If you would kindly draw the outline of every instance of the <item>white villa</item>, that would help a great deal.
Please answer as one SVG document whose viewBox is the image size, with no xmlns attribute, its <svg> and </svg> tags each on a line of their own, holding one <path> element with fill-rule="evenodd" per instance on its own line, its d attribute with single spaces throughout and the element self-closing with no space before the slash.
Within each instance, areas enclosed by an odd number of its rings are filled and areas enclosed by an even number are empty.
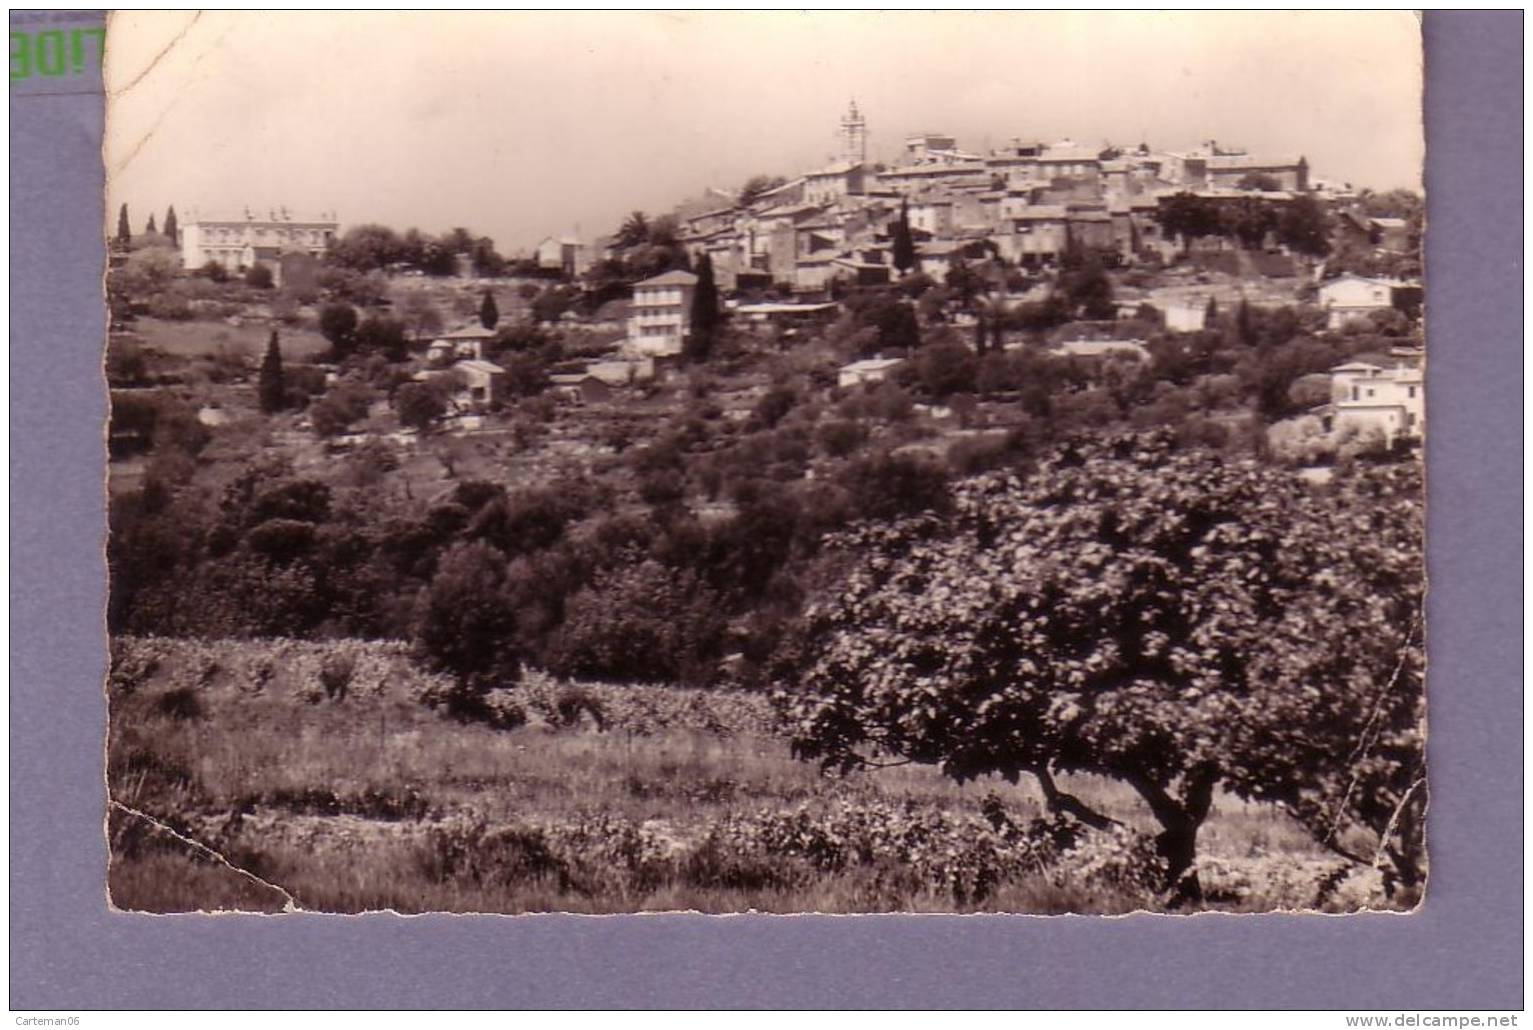
<svg viewBox="0 0 1533 1030">
<path fill-rule="evenodd" d="M 1364 362 L 1352 362 L 1331 369 L 1332 402 L 1321 419 L 1328 433 L 1341 433 L 1350 429 L 1361 433 L 1379 432 L 1390 445 L 1398 438 L 1419 438 L 1424 434 L 1425 406 L 1423 374 L 1420 369 L 1404 366 L 1388 369 Z"/>
<path fill-rule="evenodd" d="M 680 354 L 689 328 L 692 299 L 698 276 L 683 270 L 672 270 L 634 284 L 625 348 L 631 356 L 650 357 Z"/>
<path fill-rule="evenodd" d="M 267 211 L 264 217 L 247 207 L 241 215 L 225 217 L 204 216 L 194 212 L 179 229 L 183 269 L 195 270 L 215 261 L 231 273 L 238 273 L 259 263 L 277 270 L 279 259 L 286 254 L 301 253 L 317 259 L 323 255 L 335 238 L 339 226 L 333 211 L 311 218 L 296 216 L 285 207 Z"/>
</svg>

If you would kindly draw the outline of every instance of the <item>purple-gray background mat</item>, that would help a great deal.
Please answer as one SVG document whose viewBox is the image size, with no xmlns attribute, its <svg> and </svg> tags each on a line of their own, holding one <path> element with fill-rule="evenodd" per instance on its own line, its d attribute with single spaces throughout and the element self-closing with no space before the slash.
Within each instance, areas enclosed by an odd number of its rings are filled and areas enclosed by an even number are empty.
<svg viewBox="0 0 1533 1030">
<path fill-rule="evenodd" d="M 871 1007 L 1508 1009 L 1522 1007 L 1522 465 L 1521 460 L 1522 14 L 1427 15 L 1429 415 L 1431 884 L 1424 911 L 1411 916 L 981 917 L 525 917 L 141 916 L 109 913 L 104 895 L 103 752 L 104 444 L 101 93 L 11 88 L 11 408 L 10 1003 L 13 1008 Z"/>
</svg>

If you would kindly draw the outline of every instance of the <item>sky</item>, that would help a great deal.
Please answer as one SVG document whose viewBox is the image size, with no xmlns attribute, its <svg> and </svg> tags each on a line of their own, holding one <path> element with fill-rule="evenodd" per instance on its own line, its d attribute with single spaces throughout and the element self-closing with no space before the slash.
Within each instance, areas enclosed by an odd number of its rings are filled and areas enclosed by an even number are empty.
<svg viewBox="0 0 1533 1030">
<path fill-rule="evenodd" d="M 179 216 L 284 206 L 299 214 L 335 210 L 343 226 L 372 222 L 436 233 L 464 225 L 509 255 L 529 249 L 547 235 L 611 233 L 630 210 L 660 213 L 711 186 L 734 190 L 755 173 L 793 175 L 826 163 L 838 151 L 838 122 L 853 97 L 867 120 L 871 160 L 896 161 L 906 133 L 941 130 L 978 152 L 1016 137 L 1180 149 L 1211 139 L 1259 154 L 1307 156 L 1313 175 L 1377 189 L 1420 188 L 1423 157 L 1421 35 L 1416 16 L 1401 12 L 1049 13 L 1007 12 L 363 13 L 162 12 L 114 13 L 107 35 L 107 161 L 109 229 L 126 201 L 135 233 L 174 203 Z"/>
</svg>

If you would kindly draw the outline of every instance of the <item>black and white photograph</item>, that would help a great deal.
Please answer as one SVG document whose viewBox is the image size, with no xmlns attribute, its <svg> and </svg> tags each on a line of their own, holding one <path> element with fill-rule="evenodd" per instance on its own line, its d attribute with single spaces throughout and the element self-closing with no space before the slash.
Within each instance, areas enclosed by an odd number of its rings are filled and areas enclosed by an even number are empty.
<svg viewBox="0 0 1533 1030">
<path fill-rule="evenodd" d="M 105 33 L 107 508 L 105 893 L 115 911 L 143 913 L 1007 913 L 1033 915 L 1418 912 L 1428 896 L 1422 22 L 1411 12 L 185 12 L 112 12 Z"/>
</svg>

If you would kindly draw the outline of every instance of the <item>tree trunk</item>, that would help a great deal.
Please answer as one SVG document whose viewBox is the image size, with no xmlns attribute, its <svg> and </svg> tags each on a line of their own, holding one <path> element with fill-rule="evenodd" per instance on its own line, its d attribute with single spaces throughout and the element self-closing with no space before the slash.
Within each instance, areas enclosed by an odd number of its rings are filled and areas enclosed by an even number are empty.
<svg viewBox="0 0 1533 1030">
<path fill-rule="evenodd" d="M 1204 763 L 1183 776 L 1182 798 L 1176 799 L 1160 784 L 1136 774 L 1126 778 L 1149 805 L 1163 831 L 1154 838 L 1158 853 L 1166 865 L 1163 887 L 1169 908 L 1176 908 L 1186 903 L 1199 903 L 1204 899 L 1194 865 L 1196 857 L 1196 836 L 1211 807 L 1213 790 L 1218 778 L 1217 768 Z"/>
<path fill-rule="evenodd" d="M 1192 867 L 1196 856 L 1196 835 L 1200 824 L 1189 819 L 1176 819 L 1154 838 L 1157 851 L 1166 864 L 1166 874 L 1163 887 L 1167 893 L 1168 908 L 1176 908 L 1185 903 L 1200 903 L 1203 899 L 1200 883 L 1196 872 Z"/>
</svg>

